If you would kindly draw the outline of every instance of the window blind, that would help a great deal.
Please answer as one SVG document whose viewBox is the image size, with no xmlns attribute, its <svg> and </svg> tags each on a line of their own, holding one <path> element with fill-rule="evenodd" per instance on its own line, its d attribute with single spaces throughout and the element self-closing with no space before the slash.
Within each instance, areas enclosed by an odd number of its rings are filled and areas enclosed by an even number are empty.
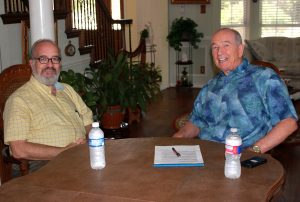
<svg viewBox="0 0 300 202">
<path fill-rule="evenodd" d="M 96 4 L 95 0 L 81 1 L 83 0 L 73 0 L 71 1 L 72 7 L 72 20 L 73 28 L 79 29 L 90 30 L 95 30 L 97 29 L 96 14 Z"/>
<path fill-rule="evenodd" d="M 221 27 L 227 27 L 232 28 L 240 32 L 242 38 L 245 38 L 246 27 L 248 26 L 248 5 L 247 0 L 221 0 L 221 18 L 220 23 L 221 21 Z"/>
<path fill-rule="evenodd" d="M 260 0 L 260 15 L 261 33 L 261 37 L 276 36 L 296 37 L 300 37 L 300 0 Z"/>
</svg>

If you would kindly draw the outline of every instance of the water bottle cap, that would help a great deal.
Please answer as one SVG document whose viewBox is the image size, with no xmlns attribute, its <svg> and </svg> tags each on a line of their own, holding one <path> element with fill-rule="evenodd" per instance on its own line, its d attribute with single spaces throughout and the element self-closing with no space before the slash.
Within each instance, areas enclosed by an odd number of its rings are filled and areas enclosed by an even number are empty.
<svg viewBox="0 0 300 202">
<path fill-rule="evenodd" d="M 230 131 L 233 132 L 237 132 L 238 131 L 237 128 L 231 128 Z"/>
<path fill-rule="evenodd" d="M 92 127 L 99 127 L 99 122 L 93 122 L 92 125 Z"/>
</svg>

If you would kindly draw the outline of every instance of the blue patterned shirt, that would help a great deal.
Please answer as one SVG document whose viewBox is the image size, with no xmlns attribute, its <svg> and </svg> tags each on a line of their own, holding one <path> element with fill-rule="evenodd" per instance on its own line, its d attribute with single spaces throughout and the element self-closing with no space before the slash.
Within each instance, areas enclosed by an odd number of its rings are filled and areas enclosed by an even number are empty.
<svg viewBox="0 0 300 202">
<path fill-rule="evenodd" d="M 194 107 L 189 119 L 192 123 L 200 128 L 200 132 L 199 136 L 201 139 L 215 141 L 224 143 L 226 137 L 230 132 L 230 128 L 237 128 L 243 142 L 242 149 L 250 146 L 263 137 L 278 123 L 282 120 L 291 117 L 298 120 L 296 112 L 290 98 L 286 87 L 283 80 L 270 68 L 263 68 L 249 64 L 245 58 L 241 65 L 227 75 L 221 72 L 214 78 L 209 81 L 200 91 L 194 103 Z"/>
</svg>

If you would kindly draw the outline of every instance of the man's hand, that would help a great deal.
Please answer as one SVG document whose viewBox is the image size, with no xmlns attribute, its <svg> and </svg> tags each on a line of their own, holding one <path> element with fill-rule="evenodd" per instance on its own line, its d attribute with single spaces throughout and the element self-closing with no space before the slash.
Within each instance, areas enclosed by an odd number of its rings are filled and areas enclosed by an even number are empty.
<svg viewBox="0 0 300 202">
<path fill-rule="evenodd" d="M 87 142 L 86 139 L 82 138 L 78 138 L 75 142 L 77 145 L 80 144 L 85 144 Z"/>
<path fill-rule="evenodd" d="M 174 133 L 172 137 L 177 138 L 184 138 L 184 134 L 179 131 L 175 133 Z"/>
<path fill-rule="evenodd" d="M 66 150 L 73 147 L 81 144 L 85 144 L 86 143 L 86 139 L 82 138 L 78 138 L 75 142 L 73 142 L 66 146 L 64 150 Z"/>
<path fill-rule="evenodd" d="M 189 120 L 179 131 L 172 135 L 174 136 L 171 137 L 178 138 L 193 138 L 197 136 L 198 136 L 198 135 L 200 131 L 200 130 L 197 126 L 193 125 Z"/>
</svg>

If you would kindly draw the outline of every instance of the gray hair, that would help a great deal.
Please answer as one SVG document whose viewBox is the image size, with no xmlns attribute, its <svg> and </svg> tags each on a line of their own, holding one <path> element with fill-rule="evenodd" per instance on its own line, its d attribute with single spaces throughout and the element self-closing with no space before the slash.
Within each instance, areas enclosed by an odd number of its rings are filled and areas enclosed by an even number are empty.
<svg viewBox="0 0 300 202">
<path fill-rule="evenodd" d="M 30 58 L 33 59 L 33 56 L 35 53 L 38 45 L 42 43 L 49 43 L 53 45 L 58 49 L 59 55 L 60 57 L 61 55 L 61 51 L 57 44 L 52 40 L 48 39 L 40 39 L 35 42 L 34 43 L 31 48 L 30 53 Z"/>
<path fill-rule="evenodd" d="M 237 30 L 230 28 L 221 28 L 215 32 L 214 35 L 219 32 L 222 31 L 228 31 L 233 33 L 235 37 L 235 41 L 238 45 L 243 44 L 242 38 L 240 34 Z"/>
</svg>

